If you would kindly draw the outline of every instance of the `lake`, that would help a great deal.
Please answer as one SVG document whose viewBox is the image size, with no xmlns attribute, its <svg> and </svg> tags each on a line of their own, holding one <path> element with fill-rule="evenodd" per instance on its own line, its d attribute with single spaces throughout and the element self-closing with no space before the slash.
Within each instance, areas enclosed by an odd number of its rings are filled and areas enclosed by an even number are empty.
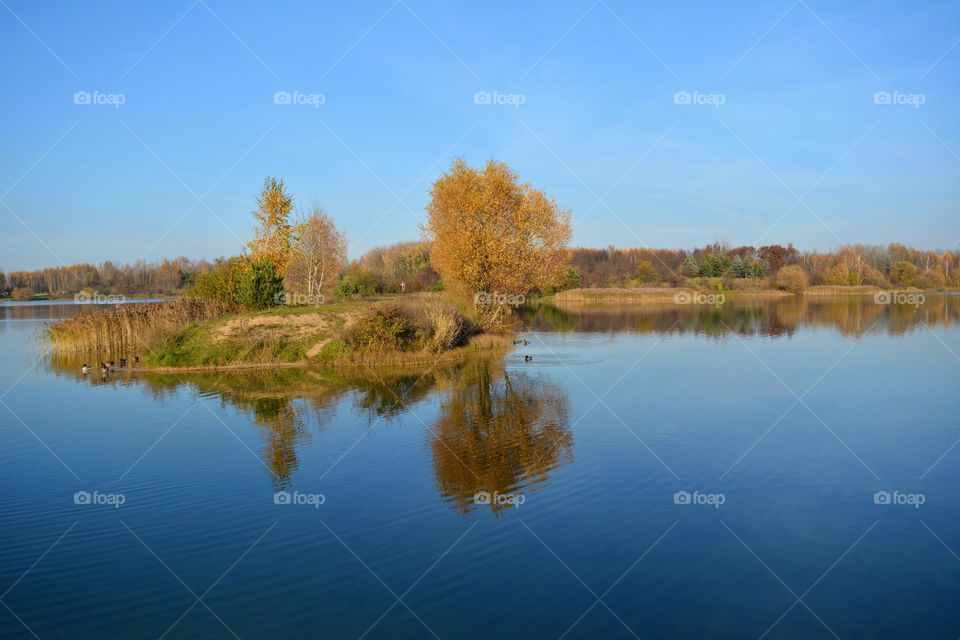
<svg viewBox="0 0 960 640">
<path fill-rule="evenodd" d="M 87 307 L 54 303 L 0 303 L 0 595 L 0 638 L 639 638 L 958 638 L 960 629 L 960 296 L 928 294 L 917 304 L 880 304 L 869 298 L 731 300 L 723 305 L 536 307 L 516 314 L 524 341 L 505 357 L 422 370 L 337 372 L 292 369 L 206 374 L 81 373 L 76 362 L 52 360 L 37 350 L 43 327 Z"/>
</svg>

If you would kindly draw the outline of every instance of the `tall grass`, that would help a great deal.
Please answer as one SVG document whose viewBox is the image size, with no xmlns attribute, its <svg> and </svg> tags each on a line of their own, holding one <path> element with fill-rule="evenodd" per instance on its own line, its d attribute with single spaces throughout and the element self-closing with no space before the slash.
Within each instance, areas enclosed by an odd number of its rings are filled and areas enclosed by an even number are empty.
<svg viewBox="0 0 960 640">
<path fill-rule="evenodd" d="M 46 338 L 52 352 L 61 354 L 78 353 L 98 354 L 108 357 L 128 357 L 150 346 L 160 339 L 194 322 L 215 318 L 231 311 L 231 307 L 217 301 L 204 299 L 180 299 L 172 301 L 156 303 L 121 304 L 89 311 L 54 325 L 48 330 Z"/>
</svg>

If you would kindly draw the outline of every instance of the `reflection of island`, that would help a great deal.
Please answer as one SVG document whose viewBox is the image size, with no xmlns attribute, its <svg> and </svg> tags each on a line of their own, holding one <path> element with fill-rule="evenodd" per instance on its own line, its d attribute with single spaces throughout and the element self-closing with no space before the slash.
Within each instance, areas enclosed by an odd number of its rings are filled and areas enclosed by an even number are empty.
<svg viewBox="0 0 960 640">
<path fill-rule="evenodd" d="M 899 335 L 928 326 L 950 326 L 960 321 L 960 295 L 925 292 L 923 304 L 879 304 L 870 296 L 795 296 L 770 299 L 731 296 L 721 305 L 640 303 L 634 304 L 589 304 L 579 303 L 545 304 L 521 311 L 525 325 L 536 330 L 612 333 L 622 331 L 642 333 L 689 333 L 720 337 L 732 331 L 740 335 L 791 336 L 800 328 L 821 326 L 837 329 L 842 335 L 857 337 L 872 329 Z"/>
<path fill-rule="evenodd" d="M 157 400 L 162 400 L 186 386 L 192 387 L 203 397 L 218 397 L 223 406 L 231 406 L 249 414 L 259 430 L 264 449 L 259 455 L 280 489 L 289 486 L 291 475 L 298 468 L 297 449 L 311 440 L 311 429 L 322 431 L 329 422 L 341 401 L 348 398 L 357 413 L 367 418 L 368 424 L 378 419 L 389 420 L 430 395 L 439 386 L 445 386 L 459 365 L 433 368 L 371 371 L 362 368 L 344 371 L 310 368 L 251 369 L 214 372 L 155 373 L 118 368 L 107 375 L 83 375 L 80 370 L 81 360 L 63 355 L 50 355 L 46 362 L 52 372 L 91 385 L 141 386 Z"/>
<path fill-rule="evenodd" d="M 441 402 L 440 415 L 431 430 L 430 439 L 438 490 L 462 514 L 474 509 L 474 495 L 481 492 L 502 495 L 524 492 L 545 481 L 552 469 L 572 459 L 572 434 L 568 427 L 569 401 L 562 388 L 541 378 L 519 373 L 509 373 L 498 363 L 485 360 L 470 363 L 459 371 L 459 375 Z M 496 513 L 511 505 L 492 502 L 488 505 Z"/>
</svg>

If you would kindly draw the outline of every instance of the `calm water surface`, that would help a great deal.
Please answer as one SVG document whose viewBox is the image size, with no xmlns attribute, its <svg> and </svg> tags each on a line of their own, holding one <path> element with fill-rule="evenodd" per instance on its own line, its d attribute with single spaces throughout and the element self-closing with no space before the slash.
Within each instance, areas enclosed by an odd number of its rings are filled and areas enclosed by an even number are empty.
<svg viewBox="0 0 960 640">
<path fill-rule="evenodd" d="M 681 638 L 958 638 L 960 632 L 960 297 L 929 295 L 920 307 L 874 304 L 872 300 L 741 302 L 712 307 L 542 308 L 521 313 L 526 341 L 504 358 L 433 370 L 345 375 L 306 371 L 148 376 L 128 372 L 83 376 L 75 364 L 38 357 L 37 338 L 48 323 L 81 311 L 75 304 L 0 304 L 0 638 Z"/>
</svg>

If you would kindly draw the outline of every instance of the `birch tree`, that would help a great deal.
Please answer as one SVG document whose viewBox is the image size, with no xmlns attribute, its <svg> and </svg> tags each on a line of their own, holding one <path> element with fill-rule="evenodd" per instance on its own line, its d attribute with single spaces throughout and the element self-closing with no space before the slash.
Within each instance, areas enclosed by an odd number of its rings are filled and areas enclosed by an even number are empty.
<svg viewBox="0 0 960 640">
<path fill-rule="evenodd" d="M 286 276 L 288 290 L 307 295 L 311 301 L 328 289 L 336 279 L 346 262 L 347 246 L 345 236 L 337 228 L 333 219 L 318 205 L 314 205 L 310 214 L 298 226 L 299 233 L 292 246 L 291 257 Z"/>
</svg>

